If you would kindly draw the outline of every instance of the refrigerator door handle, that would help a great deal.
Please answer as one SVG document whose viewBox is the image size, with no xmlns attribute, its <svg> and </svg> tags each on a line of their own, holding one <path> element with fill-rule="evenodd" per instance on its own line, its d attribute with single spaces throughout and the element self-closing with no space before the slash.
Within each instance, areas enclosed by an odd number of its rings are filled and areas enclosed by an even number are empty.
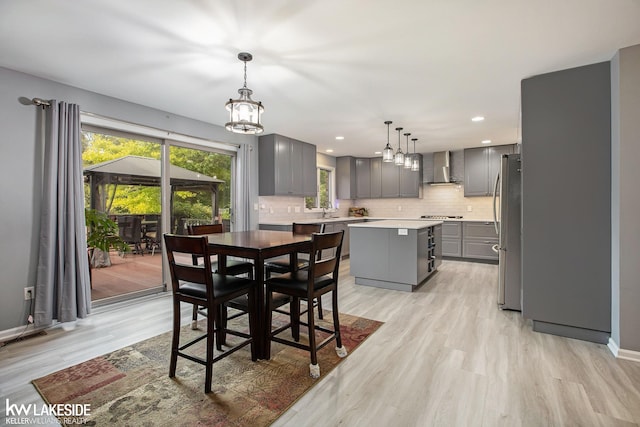
<svg viewBox="0 0 640 427">
<path fill-rule="evenodd" d="M 493 192 L 493 207 L 494 225 L 495 231 L 498 236 L 499 234 L 497 214 L 497 209 L 496 205 L 497 197 L 497 192 L 500 180 L 500 173 L 499 171 L 496 175 Z"/>
</svg>

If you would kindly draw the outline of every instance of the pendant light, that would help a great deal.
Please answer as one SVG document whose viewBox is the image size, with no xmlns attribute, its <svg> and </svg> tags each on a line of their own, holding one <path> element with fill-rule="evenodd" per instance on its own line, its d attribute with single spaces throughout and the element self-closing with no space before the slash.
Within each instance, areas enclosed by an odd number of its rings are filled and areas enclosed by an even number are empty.
<svg viewBox="0 0 640 427">
<path fill-rule="evenodd" d="M 392 121 L 385 121 L 384 123 L 387 125 L 388 131 L 387 143 L 383 151 L 383 156 L 382 158 L 383 162 L 392 162 L 394 159 L 394 153 L 389 141 L 390 135 L 390 130 L 389 125 L 392 124 Z"/>
<path fill-rule="evenodd" d="M 416 152 L 415 145 L 417 138 L 412 138 L 413 143 L 414 147 L 414 153 L 412 161 L 411 170 L 411 171 L 418 172 L 420 171 L 420 162 L 419 157 Z"/>
<path fill-rule="evenodd" d="M 261 123 L 261 115 L 264 110 L 263 103 L 251 100 L 252 90 L 247 87 L 247 63 L 253 59 L 251 53 L 242 52 L 238 54 L 238 59 L 244 62 L 244 86 L 238 90 L 240 97 L 235 100 L 231 99 L 224 105 L 230 114 L 229 122 L 225 123 L 225 128 L 229 131 L 236 133 L 251 134 L 257 134 L 262 133 L 264 129 Z"/>
<path fill-rule="evenodd" d="M 404 155 L 402 151 L 400 146 L 401 142 L 400 137 L 401 139 L 401 131 L 404 129 L 401 127 L 399 127 L 394 130 L 398 131 L 398 148 L 394 157 L 394 164 L 397 166 L 403 166 L 404 164 Z"/>
<path fill-rule="evenodd" d="M 409 137 L 412 133 L 403 133 L 406 138 L 406 150 L 404 162 L 404 169 L 410 169 L 412 166 L 412 156 L 409 151 L 408 143 Z"/>
</svg>

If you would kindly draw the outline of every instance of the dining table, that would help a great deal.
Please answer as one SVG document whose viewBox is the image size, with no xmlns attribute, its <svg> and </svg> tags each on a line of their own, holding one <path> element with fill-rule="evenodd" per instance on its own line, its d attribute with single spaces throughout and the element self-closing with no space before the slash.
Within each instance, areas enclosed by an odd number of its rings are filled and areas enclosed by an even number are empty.
<svg viewBox="0 0 640 427">
<path fill-rule="evenodd" d="M 264 275 L 264 263 L 267 259 L 285 255 L 289 255 L 291 259 L 291 265 L 297 265 L 296 258 L 298 252 L 309 252 L 311 244 L 311 234 L 295 234 L 289 231 L 257 230 L 248 230 L 211 234 L 207 235 L 210 251 L 218 256 L 218 272 L 225 275 L 226 263 L 226 258 L 230 256 L 251 259 L 254 264 L 255 273 L 254 277 L 257 283 L 258 293 L 258 321 L 256 339 L 256 345 L 259 359 L 269 359 L 269 350 L 270 340 L 269 334 L 271 326 L 267 324 L 267 304 L 265 296 Z"/>
</svg>

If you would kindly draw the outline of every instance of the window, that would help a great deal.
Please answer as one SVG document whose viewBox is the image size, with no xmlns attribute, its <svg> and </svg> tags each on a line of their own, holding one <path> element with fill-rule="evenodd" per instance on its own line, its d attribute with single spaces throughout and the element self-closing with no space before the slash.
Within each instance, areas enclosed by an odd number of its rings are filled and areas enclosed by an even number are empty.
<svg viewBox="0 0 640 427">
<path fill-rule="evenodd" d="M 330 167 L 321 167 L 323 166 L 317 168 L 317 190 L 318 188 L 317 196 L 313 197 L 305 197 L 305 206 L 307 210 L 322 209 L 333 208 L 333 201 L 335 198 L 335 190 L 334 169 Z"/>
</svg>

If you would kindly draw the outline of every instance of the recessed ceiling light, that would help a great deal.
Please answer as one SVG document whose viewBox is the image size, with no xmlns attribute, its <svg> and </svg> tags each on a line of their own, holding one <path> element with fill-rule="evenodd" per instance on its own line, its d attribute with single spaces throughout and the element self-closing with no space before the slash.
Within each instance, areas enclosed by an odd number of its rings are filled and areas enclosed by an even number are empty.
<svg viewBox="0 0 640 427">
<path fill-rule="evenodd" d="M 338 140 L 344 140 L 344 136 L 336 136 L 335 139 Z"/>
<path fill-rule="evenodd" d="M 489 144 L 493 141 L 489 140 L 482 140 L 481 143 L 484 144 Z"/>
<path fill-rule="evenodd" d="M 373 153 L 377 155 L 379 155 L 383 153 L 381 151 L 377 151 Z"/>
<path fill-rule="evenodd" d="M 335 151 L 332 149 L 327 149 L 326 151 L 327 153 L 331 153 Z"/>
<path fill-rule="evenodd" d="M 474 122 L 479 122 L 484 121 L 485 118 L 482 116 L 476 116 L 471 119 Z"/>
</svg>

